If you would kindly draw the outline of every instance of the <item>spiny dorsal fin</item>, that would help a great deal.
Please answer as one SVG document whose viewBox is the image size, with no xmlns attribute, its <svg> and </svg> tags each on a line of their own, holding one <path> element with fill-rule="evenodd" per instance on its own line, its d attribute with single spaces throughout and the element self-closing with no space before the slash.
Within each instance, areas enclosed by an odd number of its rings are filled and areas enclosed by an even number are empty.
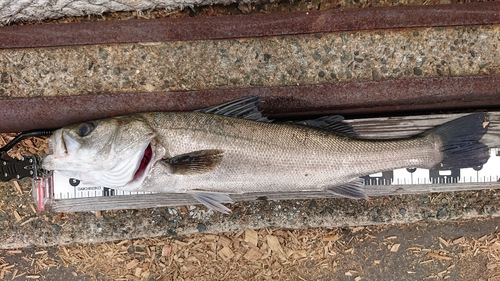
<svg viewBox="0 0 500 281">
<path fill-rule="evenodd" d="M 184 154 L 178 155 L 168 159 L 163 159 L 163 163 L 169 166 L 171 173 L 176 174 L 190 175 L 195 174 L 205 173 L 213 170 L 219 165 L 222 160 L 223 155 L 223 151 L 214 149 L 215 150 L 204 150 L 196 151 Z"/>
<path fill-rule="evenodd" d="M 263 116 L 261 112 L 258 108 L 260 103 L 259 97 L 250 96 L 218 105 L 202 109 L 197 110 L 194 112 L 198 112 L 225 116 L 244 119 L 256 121 L 261 122 L 272 122 L 272 121 Z"/>
<path fill-rule="evenodd" d="M 357 178 L 347 183 L 336 186 L 326 187 L 325 190 L 330 193 L 343 197 L 354 199 L 366 199 L 367 197 L 366 192 L 365 194 L 364 188 L 365 184 L 363 179 L 361 178 Z"/>
<path fill-rule="evenodd" d="M 359 135 L 350 124 L 343 122 L 344 117 L 339 115 L 331 115 L 329 116 L 325 116 L 315 119 L 307 120 L 296 122 L 296 124 L 304 125 L 323 129 L 336 132 L 345 135 L 349 137 L 356 137 Z"/>
</svg>

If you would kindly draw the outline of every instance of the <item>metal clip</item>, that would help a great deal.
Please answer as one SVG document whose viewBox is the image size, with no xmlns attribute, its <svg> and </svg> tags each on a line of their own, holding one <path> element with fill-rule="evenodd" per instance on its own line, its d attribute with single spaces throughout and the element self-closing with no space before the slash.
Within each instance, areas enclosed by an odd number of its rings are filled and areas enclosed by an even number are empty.
<svg viewBox="0 0 500 281">
<path fill-rule="evenodd" d="M 6 152 L 0 152 L 0 181 L 8 181 L 14 179 L 21 179 L 27 177 L 33 177 L 36 173 L 37 166 L 37 162 L 36 157 L 32 156 L 28 157 L 24 157 L 20 160 L 18 159 L 14 159 L 8 156 Z"/>
</svg>

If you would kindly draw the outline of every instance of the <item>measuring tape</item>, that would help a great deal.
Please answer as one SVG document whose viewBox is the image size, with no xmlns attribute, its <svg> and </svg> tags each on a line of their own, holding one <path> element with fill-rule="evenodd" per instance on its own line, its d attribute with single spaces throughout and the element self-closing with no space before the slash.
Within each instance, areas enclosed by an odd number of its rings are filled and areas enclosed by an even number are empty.
<svg viewBox="0 0 500 281">
<path fill-rule="evenodd" d="M 409 168 L 383 172 L 362 177 L 365 181 L 365 185 L 399 185 L 446 184 L 456 184 L 500 182 L 500 148 L 494 148 L 490 150 L 490 157 L 487 163 L 480 167 L 462 169 L 442 170 L 416 169 Z M 139 194 L 152 194 L 152 192 L 131 192 L 112 189 L 100 186 L 93 186 L 85 185 L 77 180 L 67 177 L 55 170 L 50 179 L 41 181 L 34 181 L 37 185 L 35 189 L 36 193 L 35 197 L 38 202 L 38 207 L 40 211 L 44 209 L 44 205 L 55 200 L 69 200 L 77 198 L 86 198 L 106 196 L 131 196 Z"/>
</svg>

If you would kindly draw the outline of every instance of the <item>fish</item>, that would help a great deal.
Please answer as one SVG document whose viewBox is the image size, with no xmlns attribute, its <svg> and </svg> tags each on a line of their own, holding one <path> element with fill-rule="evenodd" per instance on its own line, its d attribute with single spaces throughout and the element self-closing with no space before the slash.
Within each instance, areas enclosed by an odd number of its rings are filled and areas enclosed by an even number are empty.
<svg viewBox="0 0 500 281">
<path fill-rule="evenodd" d="M 231 194 L 254 192 L 283 192 L 319 190 L 342 197 L 357 199 L 367 198 L 361 176 L 402 168 L 450 169 L 481 166 L 488 161 L 489 149 L 481 140 L 489 128 L 488 113 L 482 112 L 473 113 L 448 122 L 412 137 L 400 139 L 364 139 L 338 114 L 297 122 L 276 122 L 265 117 L 259 109 L 259 97 L 247 97 L 219 105 L 190 112 L 155 112 L 139 113 L 80 123 L 56 130 L 50 138 L 50 153 L 42 160 L 42 168 L 49 170 L 56 170 L 85 184 L 100 186 L 127 191 L 186 193 L 208 208 L 224 213 L 231 211 L 224 203 L 232 203 Z"/>
</svg>

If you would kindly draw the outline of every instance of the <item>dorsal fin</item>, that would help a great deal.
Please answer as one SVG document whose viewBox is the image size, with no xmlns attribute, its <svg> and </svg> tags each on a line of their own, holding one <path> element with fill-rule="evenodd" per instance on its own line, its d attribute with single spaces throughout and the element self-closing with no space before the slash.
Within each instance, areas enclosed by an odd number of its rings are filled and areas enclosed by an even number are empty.
<svg viewBox="0 0 500 281">
<path fill-rule="evenodd" d="M 350 124 L 343 122 L 344 117 L 339 115 L 332 115 L 328 116 L 325 116 L 315 119 L 300 121 L 295 123 L 297 124 L 309 126 L 323 129 L 336 132 L 350 137 L 356 137 L 359 135 Z"/>
<path fill-rule="evenodd" d="M 260 103 L 259 97 L 251 96 L 218 105 L 202 109 L 196 110 L 194 111 L 197 112 L 220 115 L 231 117 L 244 119 L 256 121 L 261 122 L 272 122 L 272 121 L 263 116 L 261 112 L 258 108 Z"/>
</svg>

